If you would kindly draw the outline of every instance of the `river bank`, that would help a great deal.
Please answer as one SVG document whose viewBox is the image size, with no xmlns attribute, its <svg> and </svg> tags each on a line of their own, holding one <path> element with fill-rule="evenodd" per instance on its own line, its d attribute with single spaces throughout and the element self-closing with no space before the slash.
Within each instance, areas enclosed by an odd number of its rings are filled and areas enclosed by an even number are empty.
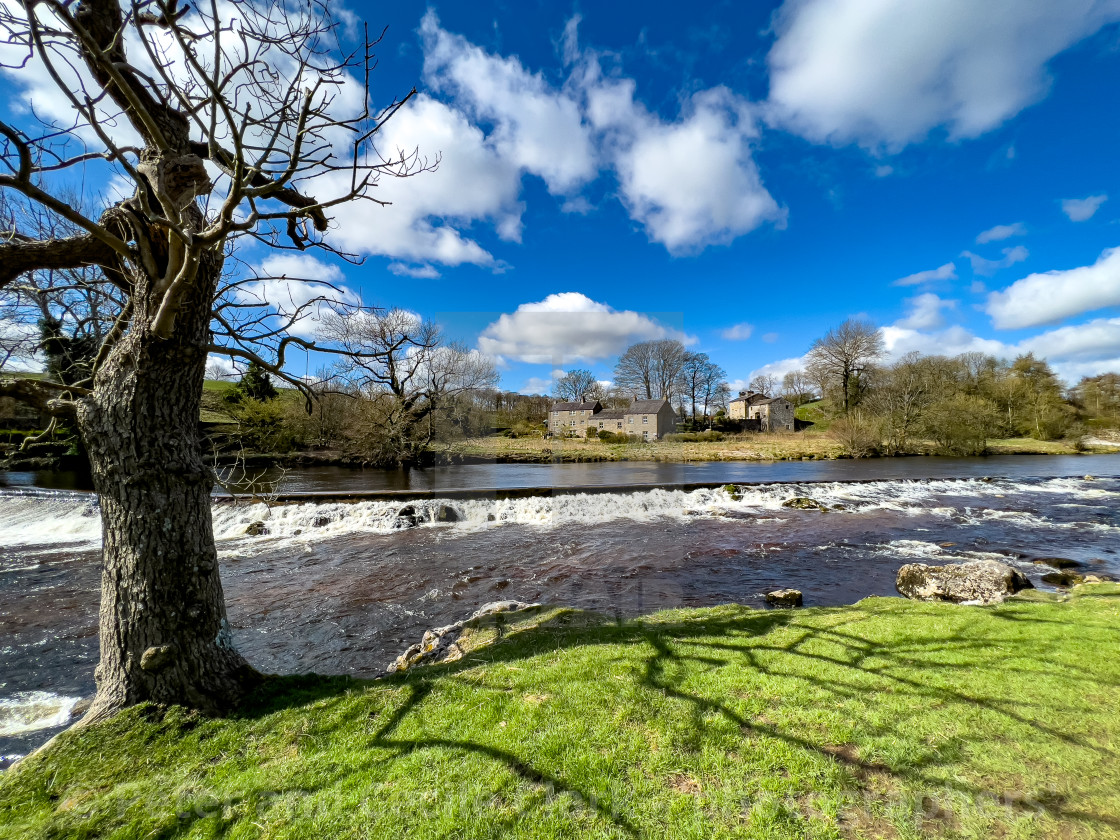
<svg viewBox="0 0 1120 840">
<path fill-rule="evenodd" d="M 757 433 L 729 435 L 719 441 L 682 441 L 664 440 L 630 443 L 608 443 L 594 439 L 490 436 L 437 444 L 415 465 L 419 468 L 492 463 L 509 464 L 599 463 L 608 462 L 665 462 L 672 463 L 842 460 L 850 457 L 842 445 L 825 434 L 809 432 L 773 434 Z M 376 468 L 359 454 L 326 448 L 275 453 L 246 451 L 209 458 L 220 467 L 254 470 L 275 468 L 298 469 L 311 467 Z M 1044 441 L 1028 438 L 994 439 L 988 442 L 987 455 L 1055 455 L 1120 453 L 1120 441 L 1099 435 L 1079 439 Z M 0 469 L 44 471 L 80 470 L 85 463 L 75 455 L 42 455 L 21 452 L 13 445 L 0 450 Z M 917 441 L 906 451 L 893 456 L 877 456 L 873 458 L 943 457 L 931 442 Z"/>
<path fill-rule="evenodd" d="M 140 708 L 88 729 L 64 734 L 47 750 L 0 776 L 0 814 L 12 836 L 319 837 L 782 837 L 895 836 L 1014 837 L 1102 836 L 1120 831 L 1120 696 L 1120 660 L 1098 654 L 1120 644 L 1120 588 L 1101 584 L 1060 597 L 1035 592 L 989 609 L 871 598 L 848 607 L 763 611 L 734 606 L 672 611 L 627 621 L 553 608 L 507 624 L 498 643 L 481 647 L 457 662 L 375 681 L 310 676 L 278 679 L 232 720 L 205 720 L 175 709 Z"/>
<path fill-rule="evenodd" d="M 793 433 L 750 433 L 728 436 L 718 441 L 678 441 L 668 440 L 623 444 L 606 443 L 599 440 L 521 437 L 511 438 L 496 436 L 466 439 L 437 452 L 437 459 L 454 460 L 475 459 L 514 463 L 526 463 L 641 460 L 650 461 L 759 461 L 840 459 L 848 457 L 841 444 L 825 434 L 809 432 Z M 988 443 L 988 455 L 1036 454 L 1065 455 L 1071 454 L 1115 452 L 1118 448 L 1096 438 L 1093 443 L 1076 440 L 1041 441 L 1030 438 L 992 439 Z M 907 451 L 895 457 L 939 455 L 932 442 L 916 441 Z"/>
</svg>

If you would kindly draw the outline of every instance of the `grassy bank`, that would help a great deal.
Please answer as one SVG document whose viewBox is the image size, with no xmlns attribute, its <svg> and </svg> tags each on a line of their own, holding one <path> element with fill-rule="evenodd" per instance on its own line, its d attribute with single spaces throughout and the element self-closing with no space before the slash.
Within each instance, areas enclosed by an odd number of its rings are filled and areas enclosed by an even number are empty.
<svg viewBox="0 0 1120 840">
<path fill-rule="evenodd" d="M 843 447 L 826 434 L 810 430 L 805 432 L 768 434 L 750 433 L 726 436 L 723 440 L 698 442 L 660 441 L 632 444 L 614 444 L 582 439 L 509 438 L 498 436 L 468 439 L 449 445 L 442 455 L 453 458 L 462 457 L 531 462 L 568 461 L 760 461 L 838 458 L 843 456 Z M 1072 441 L 1040 441 L 1029 438 L 989 440 L 990 454 L 1075 454 L 1079 451 Z M 917 442 L 911 454 L 935 454 L 934 444 Z M 1088 447 L 1085 451 L 1116 452 L 1114 448 Z"/>
<path fill-rule="evenodd" d="M 1083 587 L 1064 600 L 1038 594 L 991 609 L 874 598 L 846 608 L 762 612 L 735 607 L 669 612 L 627 623 L 549 609 L 506 625 L 498 642 L 478 647 L 462 660 L 375 682 L 307 677 L 277 680 L 241 718 L 203 721 L 178 710 L 135 709 L 106 724 L 64 735 L 48 750 L 0 777 L 0 835 L 15 837 L 316 837 L 428 838 L 1015 837 L 1100 837 L 1120 835 L 1120 613 L 1120 587 Z M 492 641 L 496 631 L 482 628 L 471 642 Z"/>
</svg>

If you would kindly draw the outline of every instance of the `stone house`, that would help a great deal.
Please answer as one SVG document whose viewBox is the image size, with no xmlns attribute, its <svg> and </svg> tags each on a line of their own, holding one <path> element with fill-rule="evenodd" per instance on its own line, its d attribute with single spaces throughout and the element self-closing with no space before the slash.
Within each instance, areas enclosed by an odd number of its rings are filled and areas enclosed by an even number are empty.
<svg viewBox="0 0 1120 840">
<path fill-rule="evenodd" d="M 549 413 L 548 428 L 551 434 L 560 436 L 564 435 L 584 437 L 587 426 L 594 414 L 603 411 L 600 401 L 585 402 L 559 402 L 552 405 Z"/>
<path fill-rule="evenodd" d="M 749 391 L 741 391 L 738 397 L 729 403 L 728 417 L 732 419 L 754 419 L 759 421 L 761 431 L 795 430 L 794 405 L 781 397 L 772 398 L 760 393 Z"/>
<path fill-rule="evenodd" d="M 625 409 L 604 410 L 599 402 L 563 402 L 554 404 L 550 410 L 548 426 L 553 435 L 570 435 L 585 437 L 588 426 L 597 431 L 609 431 L 616 434 L 636 435 L 645 440 L 656 440 L 676 430 L 676 415 L 666 399 L 635 400 Z"/>
</svg>

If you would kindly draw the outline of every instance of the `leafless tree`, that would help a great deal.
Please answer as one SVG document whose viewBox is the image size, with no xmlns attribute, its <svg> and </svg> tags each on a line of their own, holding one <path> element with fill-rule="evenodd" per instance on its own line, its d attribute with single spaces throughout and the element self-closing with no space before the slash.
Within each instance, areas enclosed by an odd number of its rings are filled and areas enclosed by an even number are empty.
<svg viewBox="0 0 1120 840">
<path fill-rule="evenodd" d="M 634 396 L 646 399 L 663 398 L 671 401 L 680 392 L 681 378 L 688 352 L 680 341 L 669 339 L 660 339 L 632 344 L 620 358 L 615 368 L 614 377 L 615 386 Z"/>
<path fill-rule="evenodd" d="M 553 388 L 553 396 L 560 400 L 565 401 L 583 402 L 587 400 L 599 399 L 603 394 L 603 389 L 591 371 L 584 369 L 574 369 L 566 372 L 564 376 L 555 382 Z"/>
<path fill-rule="evenodd" d="M 452 408 L 455 402 L 476 391 L 494 389 L 498 380 L 492 359 L 457 343 L 445 343 L 439 326 L 405 310 L 396 309 L 385 312 L 329 312 L 324 315 L 317 332 L 346 352 L 339 364 L 342 377 L 372 402 L 377 421 L 367 439 L 374 462 L 403 465 L 413 463 L 435 438 L 438 413 Z"/>
<path fill-rule="evenodd" d="M 813 386 L 804 370 L 798 369 L 786 373 L 782 380 L 782 396 L 794 405 L 799 406 L 812 399 Z"/>
<path fill-rule="evenodd" d="M 21 379 L 0 382 L 0 396 L 13 396 L 76 423 L 88 452 L 102 515 L 104 554 L 97 695 L 86 721 L 142 701 L 182 704 L 212 713 L 230 709 L 259 678 L 231 644 L 212 531 L 210 501 L 213 473 L 203 460 L 197 419 L 208 352 L 258 363 L 307 392 L 309 386 L 284 372 L 287 350 L 318 345 L 290 330 L 329 298 L 301 303 L 279 315 L 244 297 L 244 274 L 222 272 L 235 237 L 248 236 L 275 248 L 332 250 L 324 239 L 333 210 L 344 203 L 374 199 L 371 189 L 381 176 L 405 176 L 428 166 L 413 152 L 381 156 L 373 145 L 377 130 L 409 97 L 372 111 L 367 90 L 377 38 L 361 37 L 354 50 L 342 49 L 342 33 L 319 0 L 300 5 L 259 5 L 243 0 L 180 7 L 177 0 L 43 0 L 0 7 L 0 38 L 21 55 L 6 70 L 31 67 L 48 75 L 73 118 L 63 123 L 19 115 L 16 122 L 0 122 L 0 193 L 72 226 L 73 233 L 53 239 L 8 218 L 0 237 L 0 291 L 7 295 L 14 282 L 67 282 L 65 272 L 90 268 L 98 292 L 120 304 L 116 318 L 104 332 L 87 374 L 74 382 Z M 96 214 L 64 200 L 64 184 L 104 182 L 112 173 L 133 191 Z"/>
<path fill-rule="evenodd" d="M 702 407 L 701 416 L 707 416 L 710 404 L 714 397 L 719 384 L 725 380 L 726 374 L 722 367 L 712 361 L 706 353 L 690 352 L 686 354 L 681 376 L 682 384 L 682 395 L 690 405 L 692 420 L 696 421 L 698 409 Z"/>
<path fill-rule="evenodd" d="M 757 374 L 752 378 L 748 384 L 748 389 L 754 392 L 763 394 L 767 396 L 774 396 L 778 389 L 778 380 L 774 376 L 767 374 Z"/>
<path fill-rule="evenodd" d="M 814 342 L 807 356 L 809 375 L 827 385 L 836 393 L 845 415 L 858 403 L 866 386 L 865 375 L 876 360 L 882 356 L 884 351 L 883 339 L 877 327 L 867 320 L 849 319 Z"/>
</svg>

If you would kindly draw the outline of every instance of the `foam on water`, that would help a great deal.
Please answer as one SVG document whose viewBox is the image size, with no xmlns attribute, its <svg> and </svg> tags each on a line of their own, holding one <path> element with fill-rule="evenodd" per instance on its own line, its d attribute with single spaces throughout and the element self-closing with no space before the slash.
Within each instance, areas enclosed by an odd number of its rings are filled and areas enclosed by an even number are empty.
<svg viewBox="0 0 1120 840">
<path fill-rule="evenodd" d="M 679 520 L 725 516 L 748 517 L 767 522 L 804 514 L 783 508 L 783 503 L 795 496 L 810 496 L 843 516 L 889 511 L 911 516 L 929 515 L 969 524 L 996 520 L 1035 528 L 1116 531 L 1116 526 L 1097 522 L 1055 522 L 1037 513 L 1014 507 L 1032 507 L 1031 497 L 1054 506 L 1050 499 L 1060 495 L 1067 504 L 1111 500 L 1120 495 L 1116 479 L 1059 478 L 1037 481 L 977 479 L 896 480 L 741 486 L 733 496 L 722 489 L 674 490 L 645 490 L 627 493 L 575 494 L 509 499 L 374 501 L 347 503 L 244 504 L 216 503 L 213 510 L 214 532 L 222 554 L 252 552 L 252 544 L 273 545 L 280 541 L 306 545 L 316 540 L 352 534 L 392 534 L 409 528 L 409 521 L 399 513 L 408 506 L 420 527 L 443 529 L 447 536 L 512 525 L 545 529 L 573 524 L 597 524 L 623 520 L 646 522 L 667 518 Z M 88 494 L 19 491 L 0 494 L 0 547 L 68 546 L 97 547 L 101 536 L 96 500 Z M 268 532 L 250 538 L 248 528 L 259 521 Z M 987 500 L 1009 499 L 988 508 Z M 442 509 L 454 511 L 452 517 L 439 516 Z"/>
<path fill-rule="evenodd" d="M 0 548 L 65 545 L 82 548 L 95 548 L 100 545 L 101 535 L 100 515 L 96 497 L 90 494 L 55 491 L 23 491 L 6 491 L 0 497 Z"/>
<path fill-rule="evenodd" d="M 63 726 L 70 722 L 73 711 L 80 698 L 60 695 L 43 691 L 26 691 L 17 693 L 9 697 L 0 697 L 0 736 L 10 736 Z"/>
</svg>

